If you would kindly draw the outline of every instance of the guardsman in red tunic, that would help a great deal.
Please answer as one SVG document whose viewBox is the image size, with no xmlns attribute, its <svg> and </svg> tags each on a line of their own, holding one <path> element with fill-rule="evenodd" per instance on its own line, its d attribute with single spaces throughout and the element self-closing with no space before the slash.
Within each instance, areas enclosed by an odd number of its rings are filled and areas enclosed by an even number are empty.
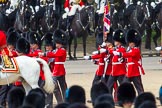
<svg viewBox="0 0 162 108">
<path fill-rule="evenodd" d="M 133 82 L 136 89 L 138 93 L 138 95 L 144 92 L 143 84 L 142 83 L 141 74 L 145 74 L 143 69 L 141 61 L 142 61 L 141 54 L 139 47 L 141 44 L 141 36 L 139 32 L 134 29 L 130 29 L 127 34 L 126 41 L 128 44 L 129 45 L 128 48 L 127 52 L 123 52 L 119 53 L 115 51 L 116 52 L 112 52 L 116 55 L 120 55 L 128 60 L 125 61 L 127 61 L 126 66 L 127 66 L 127 70 L 126 77 L 125 76 L 124 81 L 126 81 Z"/>
<path fill-rule="evenodd" d="M 112 93 L 112 89 L 113 89 L 114 82 L 117 82 L 118 80 L 119 84 L 121 84 L 126 73 L 126 64 L 124 58 L 122 56 L 114 55 L 113 54 L 112 63 L 112 71 L 111 76 L 110 74 L 107 84 L 108 88 L 109 86 L 110 93 Z M 105 53 L 105 51 L 108 53 L 112 54 L 113 52 L 114 51 L 124 53 L 122 52 L 126 52 L 125 48 L 121 45 L 124 44 L 125 44 L 125 32 L 123 30 L 119 29 L 117 29 L 114 33 L 113 38 L 115 47 L 114 50 L 110 50 L 110 51 L 104 49 L 100 49 L 100 53 L 104 53 L 103 52 Z"/>
<path fill-rule="evenodd" d="M 54 40 L 54 37 L 52 33 L 48 32 L 49 33 L 46 33 L 44 38 L 45 44 L 45 51 L 48 52 L 55 52 L 56 50 L 55 51 L 56 48 Z M 52 73 L 54 67 L 54 63 L 55 59 L 54 58 L 50 58 L 46 57 L 46 61 L 47 61 L 49 66 L 51 70 Z"/>
<path fill-rule="evenodd" d="M 28 40 L 30 44 L 31 50 L 30 48 L 30 53 L 27 55 L 30 57 L 39 57 L 38 53 L 41 52 L 42 52 L 41 47 L 41 39 L 40 35 L 37 34 L 39 33 L 34 32 L 30 32 L 28 36 Z M 43 84 L 45 83 L 43 83 L 45 79 L 44 74 L 42 68 L 41 68 L 40 75 L 39 86 L 43 87 Z M 41 67 L 43 67 L 42 66 L 40 63 Z"/>
<path fill-rule="evenodd" d="M 44 40 L 45 46 L 45 51 L 48 52 L 55 52 L 54 48 L 55 50 L 54 37 L 52 33 L 48 32 L 49 33 L 46 33 L 43 40 Z M 53 108 L 53 93 L 49 94 L 47 92 L 46 102 L 46 106 L 48 103 L 48 107 L 46 108 Z M 47 61 L 48 64 L 51 70 L 52 73 L 54 66 L 54 61 L 55 59 L 54 58 L 42 57 L 40 57 Z"/>
<path fill-rule="evenodd" d="M 7 41 L 7 46 L 10 51 L 11 51 L 12 57 L 17 57 L 18 55 L 16 51 L 16 45 L 17 41 L 20 37 L 20 34 L 17 32 L 13 30 L 14 31 L 8 32 Z M 16 81 L 14 84 L 15 86 L 22 87 L 22 85 L 21 81 Z"/>
<path fill-rule="evenodd" d="M 65 50 L 64 45 L 66 45 L 67 37 L 66 39 L 66 34 L 60 30 L 56 30 L 54 34 L 56 46 L 56 51 L 54 52 L 49 52 L 39 53 L 40 56 L 44 56 L 50 58 L 54 58 L 55 60 L 55 62 L 52 74 L 53 76 L 53 80 L 55 85 L 54 94 L 58 103 L 60 103 L 64 101 L 65 96 L 65 92 L 67 88 L 67 86 L 65 78 L 66 71 L 65 70 L 64 64 L 66 60 L 66 48 Z"/>
<path fill-rule="evenodd" d="M 96 71 L 94 79 L 92 83 L 92 85 L 93 85 L 98 82 L 101 81 L 104 73 L 105 62 L 104 59 L 106 55 L 105 54 L 107 53 L 101 53 L 101 54 L 97 52 L 99 51 L 94 51 L 93 54 L 94 55 L 88 56 L 84 56 L 84 59 L 88 60 L 92 60 L 90 59 L 94 60 L 98 59 L 98 64 L 97 62 L 98 67 Z M 103 44 L 99 46 L 98 50 L 103 47 L 105 47 L 104 43 L 105 44 L 104 42 Z"/>
</svg>

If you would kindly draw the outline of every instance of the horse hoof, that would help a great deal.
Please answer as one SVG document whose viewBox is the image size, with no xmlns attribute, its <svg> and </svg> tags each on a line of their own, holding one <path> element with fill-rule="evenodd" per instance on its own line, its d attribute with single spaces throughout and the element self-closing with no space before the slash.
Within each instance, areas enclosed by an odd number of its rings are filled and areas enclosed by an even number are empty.
<svg viewBox="0 0 162 108">
<path fill-rule="evenodd" d="M 74 60 L 77 60 L 77 57 L 74 57 Z"/>
<path fill-rule="evenodd" d="M 73 57 L 69 57 L 69 60 L 74 60 L 74 58 Z"/>
</svg>

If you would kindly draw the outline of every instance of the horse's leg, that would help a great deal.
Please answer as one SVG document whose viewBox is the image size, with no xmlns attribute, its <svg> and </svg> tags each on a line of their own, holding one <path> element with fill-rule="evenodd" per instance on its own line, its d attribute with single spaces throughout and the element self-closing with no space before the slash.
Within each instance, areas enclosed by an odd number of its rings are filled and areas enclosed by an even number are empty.
<svg viewBox="0 0 162 108">
<path fill-rule="evenodd" d="M 77 60 L 76 54 L 77 44 L 77 36 L 75 34 L 74 39 L 74 55 L 73 53 L 74 57 L 74 60 Z"/>
<path fill-rule="evenodd" d="M 73 38 L 70 36 L 70 38 L 68 42 L 69 51 L 68 49 L 69 60 L 73 60 L 74 59 L 71 55 L 71 46 Z"/>
<path fill-rule="evenodd" d="M 82 37 L 83 43 L 83 53 L 85 57 L 86 55 L 86 46 L 87 34 L 86 34 Z"/>
<path fill-rule="evenodd" d="M 27 95 L 32 88 L 31 87 L 24 79 L 22 82 L 22 84 L 25 90 L 26 94 Z"/>
<path fill-rule="evenodd" d="M 147 26 L 146 31 L 146 37 L 145 48 L 151 50 L 151 35 L 152 31 L 151 26 Z"/>
<path fill-rule="evenodd" d="M 161 32 L 160 34 L 160 29 L 156 27 L 155 29 L 156 33 L 157 34 L 153 37 L 153 41 L 155 45 L 156 48 L 158 45 L 157 41 L 160 36 Z"/>
</svg>

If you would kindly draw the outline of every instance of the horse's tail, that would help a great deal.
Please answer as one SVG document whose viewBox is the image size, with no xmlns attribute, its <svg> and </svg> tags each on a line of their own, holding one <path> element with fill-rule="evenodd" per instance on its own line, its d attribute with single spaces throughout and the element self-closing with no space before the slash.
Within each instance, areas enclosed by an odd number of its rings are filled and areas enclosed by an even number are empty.
<svg viewBox="0 0 162 108">
<path fill-rule="evenodd" d="M 42 68 L 45 76 L 45 84 L 43 88 L 44 88 L 47 93 L 53 93 L 54 89 L 54 85 L 51 73 L 50 69 L 48 65 L 45 60 L 44 60 L 40 58 L 36 58 L 36 61 L 41 63 L 43 66 Z"/>
</svg>

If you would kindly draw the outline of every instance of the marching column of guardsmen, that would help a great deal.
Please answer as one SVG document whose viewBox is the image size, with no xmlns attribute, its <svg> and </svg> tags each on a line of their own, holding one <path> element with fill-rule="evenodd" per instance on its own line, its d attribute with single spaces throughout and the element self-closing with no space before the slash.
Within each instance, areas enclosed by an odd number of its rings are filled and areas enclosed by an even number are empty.
<svg viewBox="0 0 162 108">
<path fill-rule="evenodd" d="M 23 35 L 20 35 L 16 30 L 12 29 L 11 29 L 6 33 L 0 30 L 0 45 L 1 53 L 0 51 L 1 56 L 14 57 L 18 56 L 22 56 L 39 57 L 43 59 L 48 63 L 52 73 L 50 74 L 53 76 L 53 80 L 55 87 L 54 94 L 58 103 L 64 102 L 65 95 L 65 91 L 67 88 L 67 86 L 65 78 L 66 71 L 64 67 L 64 64 L 66 60 L 66 47 L 65 49 L 67 38 L 66 40 L 66 35 L 63 31 L 57 30 L 53 33 L 49 33 L 45 34 L 41 41 L 41 39 L 39 35 L 35 32 L 30 32 Z M 4 85 L 6 86 L 1 87 L 0 94 L 0 104 L 4 106 L 5 106 L 8 88 L 8 85 Z M 48 105 L 47 108 L 52 108 L 53 104 L 53 94 L 47 94 L 46 92 L 46 105 Z M 39 85 L 43 90 L 43 87 L 45 82 L 44 71 L 43 73 L 41 68 L 40 73 Z M 45 45 L 45 51 L 44 53 L 41 49 L 41 42 L 44 41 Z M 14 85 L 16 86 L 20 86 L 22 87 L 21 81 L 16 81 Z"/>
<path fill-rule="evenodd" d="M 140 94 L 144 92 L 141 75 L 143 74 L 144 76 L 144 70 L 142 66 L 142 61 L 140 49 L 139 47 L 141 43 L 141 37 L 139 33 L 139 32 L 134 29 L 130 29 L 126 34 L 122 29 L 118 29 L 113 33 L 112 40 L 113 38 L 114 48 L 111 43 L 107 40 L 110 40 L 111 36 L 108 35 L 106 41 L 99 47 L 102 47 L 97 50 L 99 51 L 94 51 L 92 54 L 92 56 L 84 56 L 84 59 L 88 60 L 93 59 L 99 58 L 99 62 L 98 64 L 99 66 L 96 72 L 95 77 L 93 82 L 96 81 L 102 81 L 102 78 L 104 78 L 109 89 L 111 94 L 112 94 L 113 90 L 113 86 L 115 91 L 117 86 L 114 87 L 114 85 L 123 83 L 124 82 L 133 82 L 134 85 L 139 95 Z M 99 65 L 101 57 L 102 59 L 102 66 L 100 63 Z M 98 70 L 100 70 L 100 74 L 99 75 L 97 74 Z M 123 46 L 128 45 L 128 47 L 127 49 Z M 103 56 L 100 55 L 104 54 L 103 55 Z M 114 96 L 116 95 L 115 93 Z M 104 59 L 104 63 L 103 61 Z"/>
</svg>

